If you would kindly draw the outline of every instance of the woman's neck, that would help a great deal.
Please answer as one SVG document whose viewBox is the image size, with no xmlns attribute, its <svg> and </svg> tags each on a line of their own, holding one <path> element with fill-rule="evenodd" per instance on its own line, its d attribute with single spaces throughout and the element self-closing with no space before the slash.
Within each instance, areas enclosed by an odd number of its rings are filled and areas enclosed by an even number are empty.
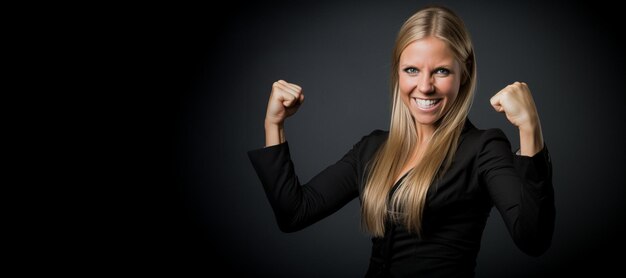
<svg viewBox="0 0 626 278">
<path fill-rule="evenodd" d="M 423 145 L 429 141 L 432 137 L 435 131 L 435 126 L 433 125 L 421 124 L 416 122 L 415 124 L 417 135 L 418 140 L 417 144 L 419 145 Z"/>
</svg>

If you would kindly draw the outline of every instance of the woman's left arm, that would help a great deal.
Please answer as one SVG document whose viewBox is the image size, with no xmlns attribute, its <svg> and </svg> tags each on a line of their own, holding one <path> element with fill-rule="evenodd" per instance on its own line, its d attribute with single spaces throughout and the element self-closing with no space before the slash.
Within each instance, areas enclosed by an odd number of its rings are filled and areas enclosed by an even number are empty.
<svg viewBox="0 0 626 278">
<path fill-rule="evenodd" d="M 555 215 L 554 194 L 552 183 L 552 166 L 550 156 L 547 148 L 544 144 L 537 110 L 528 86 L 524 83 L 517 82 L 506 87 L 491 98 L 491 105 L 499 112 L 505 113 L 508 120 L 519 129 L 521 155 L 512 155 L 509 142 L 500 130 L 490 130 L 483 135 L 483 147 L 479 156 L 479 168 L 480 174 L 489 191 L 494 204 L 501 213 L 516 244 L 526 253 L 533 256 L 542 255 L 550 246 L 554 228 Z"/>
</svg>

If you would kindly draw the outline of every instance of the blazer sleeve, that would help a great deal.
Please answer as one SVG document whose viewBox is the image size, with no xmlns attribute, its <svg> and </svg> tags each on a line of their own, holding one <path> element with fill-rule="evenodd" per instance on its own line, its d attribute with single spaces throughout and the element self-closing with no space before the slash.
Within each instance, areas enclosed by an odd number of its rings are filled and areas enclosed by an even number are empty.
<svg viewBox="0 0 626 278">
<path fill-rule="evenodd" d="M 554 229 L 555 215 L 554 192 L 552 182 L 552 167 L 551 160 L 546 144 L 541 151 L 532 157 L 515 155 L 511 151 L 510 143 L 503 132 L 498 129 L 489 129 L 482 136 L 482 148 L 478 157 L 479 177 L 486 187 L 495 206 L 502 216 L 515 243 L 522 251 L 531 256 L 538 256 L 546 252 L 551 244 Z"/>
<path fill-rule="evenodd" d="M 284 232 L 294 232 L 302 229 L 333 213 L 358 196 L 358 173 L 362 163 L 358 160 L 361 146 L 368 136 L 364 136 L 359 142 L 338 161 L 317 174 L 307 183 L 301 184 L 295 172 L 294 164 L 291 159 L 288 142 L 277 145 L 249 151 L 248 156 L 264 188 L 266 195 L 273 210 L 279 227 Z"/>
</svg>

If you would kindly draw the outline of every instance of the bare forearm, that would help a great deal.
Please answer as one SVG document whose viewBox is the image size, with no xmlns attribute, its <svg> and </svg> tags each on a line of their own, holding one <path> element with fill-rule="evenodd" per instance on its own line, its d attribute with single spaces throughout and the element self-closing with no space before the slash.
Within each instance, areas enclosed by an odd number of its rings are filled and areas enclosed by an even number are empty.
<svg viewBox="0 0 626 278">
<path fill-rule="evenodd" d="M 523 127 L 520 127 L 519 131 L 520 135 L 520 154 L 526 156 L 533 156 L 543 149 L 544 145 L 544 142 L 542 134 L 541 126 L 538 120 L 536 122 Z"/>
<path fill-rule="evenodd" d="M 267 147 L 277 145 L 285 142 L 286 141 L 284 131 L 284 124 L 280 124 L 268 123 L 266 120 L 265 125 L 265 141 L 266 139 L 265 147 Z"/>
</svg>

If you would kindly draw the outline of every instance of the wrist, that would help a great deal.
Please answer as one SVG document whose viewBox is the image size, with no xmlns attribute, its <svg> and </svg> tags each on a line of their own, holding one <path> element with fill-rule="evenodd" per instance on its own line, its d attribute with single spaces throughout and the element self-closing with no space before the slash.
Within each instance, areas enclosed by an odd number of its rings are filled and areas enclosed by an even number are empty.
<svg viewBox="0 0 626 278">
<path fill-rule="evenodd" d="M 274 123 L 266 119 L 265 124 L 265 134 L 266 142 L 265 146 L 267 147 L 280 144 L 285 142 L 286 141 L 284 133 L 284 127 L 282 122 L 280 123 Z"/>
<path fill-rule="evenodd" d="M 531 119 L 527 121 L 519 126 L 518 127 L 520 133 L 530 134 L 535 133 L 541 129 L 540 127 L 539 120 L 535 118 L 531 118 Z"/>
<path fill-rule="evenodd" d="M 518 127 L 520 133 L 531 134 L 536 133 L 537 131 L 541 129 L 538 123 L 527 123 L 529 124 L 525 124 Z"/>
</svg>

